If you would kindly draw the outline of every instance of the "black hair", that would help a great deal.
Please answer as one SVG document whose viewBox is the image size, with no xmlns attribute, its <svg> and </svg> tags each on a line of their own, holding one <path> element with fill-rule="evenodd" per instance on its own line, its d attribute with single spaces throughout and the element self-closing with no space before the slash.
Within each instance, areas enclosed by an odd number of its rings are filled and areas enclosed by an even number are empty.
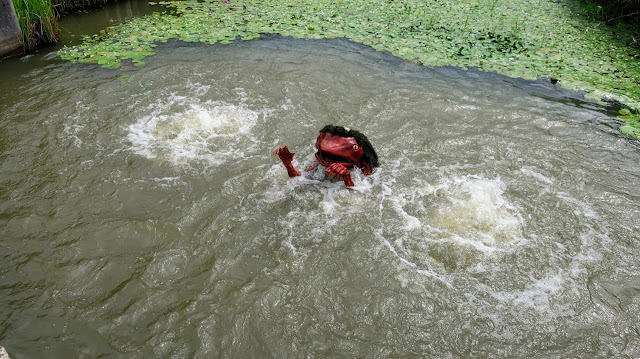
<svg viewBox="0 0 640 359">
<path fill-rule="evenodd" d="M 359 131 L 343 127 L 344 126 L 326 125 L 319 131 L 329 133 L 343 137 L 353 137 L 356 141 L 363 149 L 363 161 L 369 164 L 372 168 L 379 167 L 378 157 L 373 147 L 366 136 Z"/>
</svg>

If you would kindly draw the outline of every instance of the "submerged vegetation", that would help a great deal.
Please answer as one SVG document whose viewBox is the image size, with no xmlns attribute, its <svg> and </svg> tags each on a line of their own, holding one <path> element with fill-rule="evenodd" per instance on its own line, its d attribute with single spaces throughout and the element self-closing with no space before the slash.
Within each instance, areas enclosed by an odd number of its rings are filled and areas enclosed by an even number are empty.
<svg viewBox="0 0 640 359">
<path fill-rule="evenodd" d="M 454 65 L 464 67 L 476 67 L 510 76 L 527 78 L 548 77 L 569 89 L 583 91 L 591 98 L 615 99 L 635 110 L 640 108 L 640 71 L 638 64 L 640 53 L 632 33 L 617 31 L 592 17 L 586 16 L 584 7 L 574 1 L 540 0 L 477 0 L 473 1 L 413 0 L 398 1 L 388 0 L 367 1 L 361 0 L 338 1 L 334 0 L 232 0 L 226 3 L 219 0 L 203 1 L 186 0 L 182 1 L 164 1 L 159 4 L 175 9 L 170 13 L 157 13 L 112 27 L 95 36 L 86 38 L 82 45 L 61 49 L 61 58 L 76 62 L 95 63 L 111 68 L 118 68 L 125 59 L 141 66 L 145 57 L 153 55 L 157 44 L 171 39 L 209 44 L 230 42 L 238 38 L 246 40 L 257 38 L 264 34 L 275 34 L 310 39 L 343 37 L 427 66 Z"/>
</svg>

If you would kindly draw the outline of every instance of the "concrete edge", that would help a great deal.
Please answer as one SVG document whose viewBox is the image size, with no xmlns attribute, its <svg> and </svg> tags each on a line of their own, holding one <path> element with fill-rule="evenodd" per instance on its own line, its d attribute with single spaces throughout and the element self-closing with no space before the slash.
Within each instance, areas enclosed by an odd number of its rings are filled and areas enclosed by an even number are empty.
<svg viewBox="0 0 640 359">
<path fill-rule="evenodd" d="M 12 0 L 0 0 L 0 58 L 14 53 L 18 50 L 23 48 L 23 35 L 18 22 L 17 15 L 16 15 Z"/>
</svg>

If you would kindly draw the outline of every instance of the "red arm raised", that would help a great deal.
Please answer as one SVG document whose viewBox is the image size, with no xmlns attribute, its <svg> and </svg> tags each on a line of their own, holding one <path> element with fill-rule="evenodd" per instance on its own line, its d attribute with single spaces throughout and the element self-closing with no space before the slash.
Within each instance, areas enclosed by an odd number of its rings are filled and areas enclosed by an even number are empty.
<svg viewBox="0 0 640 359">
<path fill-rule="evenodd" d="M 300 176 L 300 173 L 295 168 L 292 164 L 293 157 L 295 154 L 295 152 L 290 152 L 287 146 L 279 148 L 274 151 L 274 155 L 278 156 L 284 165 L 287 170 L 289 177 L 293 177 Z"/>
</svg>

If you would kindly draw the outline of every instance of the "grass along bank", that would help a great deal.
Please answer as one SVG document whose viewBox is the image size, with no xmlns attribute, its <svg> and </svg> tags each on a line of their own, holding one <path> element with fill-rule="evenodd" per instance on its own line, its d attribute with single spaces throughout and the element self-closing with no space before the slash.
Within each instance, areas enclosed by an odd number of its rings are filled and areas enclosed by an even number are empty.
<svg viewBox="0 0 640 359">
<path fill-rule="evenodd" d="M 58 21 L 61 14 L 78 10 L 98 7 L 106 4 L 111 0 L 12 0 L 16 13 L 20 27 L 24 36 L 24 42 L 26 50 L 33 50 L 39 47 L 51 44 L 59 42 L 60 32 Z"/>
<path fill-rule="evenodd" d="M 24 36 L 24 45 L 26 49 L 31 50 L 43 45 L 48 44 L 57 43 L 59 38 L 58 17 L 50 0 L 13 0 L 13 3 L 21 30 Z"/>
<path fill-rule="evenodd" d="M 473 1 L 453 0 L 381 0 L 375 1 L 353 0 L 234 0 L 224 3 L 218 0 L 206 1 L 164 1 L 159 4 L 175 8 L 175 14 L 154 14 L 112 27 L 80 45 L 59 50 L 61 58 L 76 62 L 95 63 L 112 68 L 118 68 L 123 60 L 128 59 L 141 66 L 145 57 L 153 54 L 157 43 L 173 39 L 192 42 L 227 43 L 238 38 L 249 40 L 268 33 L 310 39 L 343 37 L 427 66 L 446 66 L 474 67 L 514 77 L 533 79 L 539 76 L 555 78 L 564 88 L 586 92 L 587 97 L 614 99 L 636 110 L 640 110 L 640 52 L 631 31 L 621 32 L 590 16 L 580 4 L 573 0 L 477 0 Z"/>
</svg>

